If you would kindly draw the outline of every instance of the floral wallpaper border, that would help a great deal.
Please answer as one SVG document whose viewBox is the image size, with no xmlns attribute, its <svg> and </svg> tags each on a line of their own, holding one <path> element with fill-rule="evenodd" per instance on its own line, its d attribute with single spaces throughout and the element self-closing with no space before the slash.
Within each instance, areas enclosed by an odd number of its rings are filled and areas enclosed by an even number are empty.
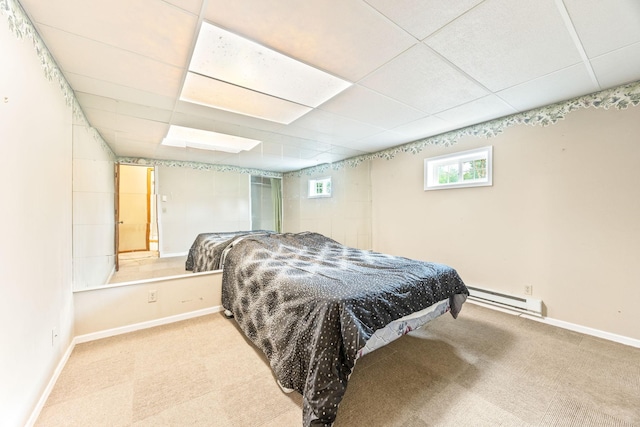
<svg viewBox="0 0 640 427">
<path fill-rule="evenodd" d="M 116 156 L 97 130 L 90 125 L 82 109 L 79 104 L 71 87 L 58 66 L 55 60 L 49 51 L 19 2 L 15 0 L 0 0 L 0 12 L 6 16 L 10 31 L 19 39 L 26 39 L 31 41 L 39 59 L 46 78 L 51 82 L 57 83 L 63 95 L 66 105 L 72 109 L 73 115 L 80 125 L 87 127 L 90 133 L 96 142 L 100 143 L 101 147 L 111 158 L 115 160 Z"/>
<path fill-rule="evenodd" d="M 517 125 L 548 126 L 562 120 L 571 112 L 579 109 L 592 107 L 605 109 L 614 108 L 621 110 L 640 104 L 640 81 L 635 82 L 565 101 L 482 123 L 451 131 L 373 153 L 354 157 L 333 163 L 324 164 L 283 174 L 287 177 L 309 175 L 325 172 L 330 169 L 339 170 L 345 167 L 355 167 L 366 161 L 376 159 L 392 159 L 399 153 L 419 154 L 427 145 L 437 145 L 452 146 L 465 136 L 472 136 L 490 138 L 498 135 L 511 126 Z"/>
<path fill-rule="evenodd" d="M 186 161 L 167 160 L 130 157 L 118 157 L 117 159 L 120 164 L 131 165 L 154 166 L 177 167 L 220 172 L 233 172 L 273 178 L 282 178 L 283 174 L 279 172 L 275 172 L 249 168 L 245 168 L 236 166 Z"/>
<path fill-rule="evenodd" d="M 522 124 L 537 126 L 547 126 L 565 118 L 570 112 L 583 108 L 625 109 L 640 104 L 640 81 L 590 94 L 562 102 L 440 134 L 377 152 L 354 157 L 328 164 L 324 164 L 287 173 L 273 172 L 227 165 L 219 165 L 195 162 L 144 159 L 140 158 L 116 157 L 112 150 L 96 129 L 90 125 L 69 84 L 23 9 L 17 0 L 0 0 L 0 10 L 7 18 L 10 29 L 18 39 L 31 39 L 47 79 L 58 83 L 67 105 L 72 108 L 74 117 L 90 130 L 94 138 L 109 155 L 113 159 L 125 164 L 162 165 L 172 167 L 188 167 L 194 169 L 244 173 L 269 177 L 286 177 L 308 175 L 325 172 L 330 169 L 337 170 L 347 167 L 355 167 L 363 162 L 375 159 L 392 159 L 399 153 L 419 154 L 426 146 L 433 145 L 451 146 L 464 136 L 472 136 L 490 138 L 498 135 L 511 126 Z"/>
</svg>

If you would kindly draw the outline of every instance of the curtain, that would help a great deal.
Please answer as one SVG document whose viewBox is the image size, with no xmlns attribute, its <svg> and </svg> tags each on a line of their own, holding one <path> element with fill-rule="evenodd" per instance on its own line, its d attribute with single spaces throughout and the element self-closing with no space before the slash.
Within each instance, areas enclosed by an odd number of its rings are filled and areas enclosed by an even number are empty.
<svg viewBox="0 0 640 427">
<path fill-rule="evenodd" d="M 271 192 L 273 206 L 274 212 L 274 225 L 275 231 L 279 233 L 282 232 L 282 180 L 279 178 L 270 178 Z"/>
</svg>

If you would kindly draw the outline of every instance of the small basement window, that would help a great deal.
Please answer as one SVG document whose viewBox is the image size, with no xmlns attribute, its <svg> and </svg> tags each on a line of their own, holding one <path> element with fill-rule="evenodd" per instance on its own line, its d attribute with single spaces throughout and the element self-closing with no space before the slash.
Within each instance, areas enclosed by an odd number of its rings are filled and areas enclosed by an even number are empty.
<svg viewBox="0 0 640 427">
<path fill-rule="evenodd" d="M 309 190 L 308 197 L 311 198 L 327 197 L 331 197 L 331 177 L 327 177 L 319 179 L 309 179 Z"/>
<path fill-rule="evenodd" d="M 424 190 L 431 190 L 492 185 L 492 146 L 455 153 L 436 157 L 428 158 L 424 160 Z"/>
</svg>

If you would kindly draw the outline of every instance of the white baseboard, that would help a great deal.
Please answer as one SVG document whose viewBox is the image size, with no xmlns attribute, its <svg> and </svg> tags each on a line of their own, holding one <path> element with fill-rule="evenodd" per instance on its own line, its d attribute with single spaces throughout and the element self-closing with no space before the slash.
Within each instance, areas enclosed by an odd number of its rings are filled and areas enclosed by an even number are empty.
<svg viewBox="0 0 640 427">
<path fill-rule="evenodd" d="M 159 252 L 159 258 L 177 257 L 182 256 L 186 256 L 188 255 L 188 251 L 184 251 L 186 252 L 171 253 L 167 253 Z"/>
<path fill-rule="evenodd" d="M 615 342 L 634 347 L 640 348 L 640 340 L 615 334 L 608 332 L 552 318 L 546 317 L 540 317 L 519 312 L 515 310 L 511 310 L 475 300 L 467 299 L 467 302 L 495 310 L 510 314 L 569 330 Z"/>
<path fill-rule="evenodd" d="M 615 334 L 584 326 L 548 317 L 540 318 L 523 314 L 522 317 L 536 321 L 542 322 L 550 325 L 596 337 L 615 342 L 634 347 L 640 348 L 640 340 Z"/>
<path fill-rule="evenodd" d="M 208 308 L 180 314 L 138 323 L 110 329 L 77 336 L 74 339 L 75 344 L 87 342 L 99 339 L 113 336 L 135 331 L 185 320 L 222 311 L 222 306 L 216 306 Z"/>
<path fill-rule="evenodd" d="M 25 427 L 30 427 L 34 426 L 46 402 L 69 358 L 76 344 L 74 338 L 69 345 L 62 358 L 59 362 L 52 376 L 30 416 L 25 425 Z"/>
</svg>

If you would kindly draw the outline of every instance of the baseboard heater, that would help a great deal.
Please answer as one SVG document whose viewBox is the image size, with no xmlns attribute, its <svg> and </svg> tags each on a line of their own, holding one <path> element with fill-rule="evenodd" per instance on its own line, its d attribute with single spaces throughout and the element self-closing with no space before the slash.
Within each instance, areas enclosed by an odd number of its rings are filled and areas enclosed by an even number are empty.
<svg viewBox="0 0 640 427">
<path fill-rule="evenodd" d="M 542 316 L 542 300 L 529 297 L 520 297 L 506 294 L 490 290 L 467 286 L 467 287 L 470 292 L 470 299 L 485 303 L 502 307 L 539 316 Z"/>
</svg>

